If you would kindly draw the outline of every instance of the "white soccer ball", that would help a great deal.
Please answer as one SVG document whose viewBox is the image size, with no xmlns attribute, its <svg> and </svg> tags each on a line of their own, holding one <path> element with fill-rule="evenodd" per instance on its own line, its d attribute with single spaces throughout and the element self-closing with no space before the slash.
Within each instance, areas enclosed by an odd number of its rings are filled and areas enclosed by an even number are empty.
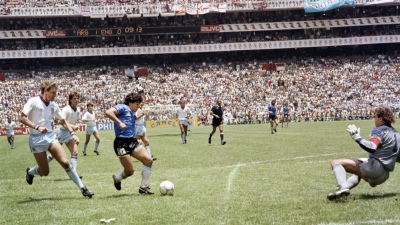
<svg viewBox="0 0 400 225">
<path fill-rule="evenodd" d="M 164 181 L 160 184 L 159 188 L 159 192 L 160 190 L 161 195 L 168 195 L 172 196 L 174 193 L 174 184 L 172 182 L 168 181 Z"/>
</svg>

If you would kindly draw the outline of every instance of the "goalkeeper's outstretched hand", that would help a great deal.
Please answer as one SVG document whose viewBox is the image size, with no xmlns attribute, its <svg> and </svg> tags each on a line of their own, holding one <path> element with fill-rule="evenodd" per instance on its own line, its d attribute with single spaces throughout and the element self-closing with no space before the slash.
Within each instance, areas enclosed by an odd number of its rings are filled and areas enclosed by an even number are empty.
<svg viewBox="0 0 400 225">
<path fill-rule="evenodd" d="M 360 137 L 361 139 L 360 132 L 360 128 L 358 128 L 353 124 L 354 125 L 349 125 L 347 128 L 347 130 L 352 138 L 355 140 L 359 139 Z"/>
</svg>

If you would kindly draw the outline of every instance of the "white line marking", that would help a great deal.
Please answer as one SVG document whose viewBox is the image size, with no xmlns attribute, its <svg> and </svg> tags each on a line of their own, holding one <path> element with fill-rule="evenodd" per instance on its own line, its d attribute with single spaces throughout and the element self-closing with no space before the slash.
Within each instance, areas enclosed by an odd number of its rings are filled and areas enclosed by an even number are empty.
<svg viewBox="0 0 400 225">
<path fill-rule="evenodd" d="M 288 161 L 301 159 L 314 158 L 328 156 L 341 154 L 351 154 L 360 153 L 359 151 L 357 152 L 350 152 L 344 153 L 342 152 L 338 153 L 334 153 L 317 155 L 303 156 L 291 158 L 276 159 L 270 160 L 261 161 L 257 161 L 246 163 L 241 163 L 234 165 L 229 166 L 225 166 L 222 168 L 232 168 L 246 166 L 254 165 L 271 162 Z M 352 158 L 356 158 L 358 157 L 354 157 Z"/>
<path fill-rule="evenodd" d="M 231 189 L 232 183 L 236 175 L 237 171 L 238 171 L 240 166 L 237 166 L 237 167 L 233 169 L 229 175 L 228 179 L 227 192 L 228 193 L 229 193 Z"/>
<path fill-rule="evenodd" d="M 318 225 L 349 225 L 366 224 L 399 224 L 400 222 L 400 220 L 390 219 L 386 219 L 388 220 L 384 220 L 378 221 L 379 220 L 362 221 L 358 221 L 343 223 L 321 223 Z"/>
</svg>

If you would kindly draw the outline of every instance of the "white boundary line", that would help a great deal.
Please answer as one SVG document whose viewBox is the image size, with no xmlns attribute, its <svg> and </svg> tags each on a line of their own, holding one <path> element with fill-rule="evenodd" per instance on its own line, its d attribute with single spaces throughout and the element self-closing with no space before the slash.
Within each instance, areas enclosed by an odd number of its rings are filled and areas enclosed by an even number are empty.
<svg viewBox="0 0 400 225">
<path fill-rule="evenodd" d="M 246 163 L 241 163 L 234 165 L 229 166 L 225 166 L 222 168 L 233 168 L 247 166 L 256 165 L 271 162 L 288 161 L 301 159 L 314 158 L 322 157 L 327 156 L 347 154 L 353 154 L 360 153 L 360 151 L 356 151 L 358 152 L 352 152 L 342 153 L 344 152 L 337 153 L 323 154 L 319 155 L 301 156 L 292 158 L 288 158 L 269 160 L 261 161 L 257 161 Z M 354 158 L 359 158 L 357 157 L 351 157 Z"/>
<path fill-rule="evenodd" d="M 400 220 L 392 219 L 388 219 L 386 220 L 378 220 L 362 221 L 358 221 L 343 223 L 321 223 L 318 225 L 350 225 L 367 224 L 399 224 L 400 222 Z"/>
</svg>

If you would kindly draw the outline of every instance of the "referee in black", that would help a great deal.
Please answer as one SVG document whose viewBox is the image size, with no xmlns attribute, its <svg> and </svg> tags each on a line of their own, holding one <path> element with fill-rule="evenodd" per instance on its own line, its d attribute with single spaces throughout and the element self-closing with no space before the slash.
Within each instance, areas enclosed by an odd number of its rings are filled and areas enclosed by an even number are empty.
<svg viewBox="0 0 400 225">
<path fill-rule="evenodd" d="M 223 120 L 224 122 L 223 116 L 224 110 L 222 106 L 221 107 L 222 101 L 219 99 L 216 100 L 217 105 L 216 105 L 211 108 L 210 115 L 214 116 L 213 117 L 212 122 L 212 131 L 209 136 L 208 141 L 209 144 L 211 144 L 211 140 L 213 135 L 215 132 L 217 127 L 219 128 L 221 141 L 221 145 L 225 145 L 226 143 L 225 139 L 224 141 L 223 124 Z"/>
</svg>

